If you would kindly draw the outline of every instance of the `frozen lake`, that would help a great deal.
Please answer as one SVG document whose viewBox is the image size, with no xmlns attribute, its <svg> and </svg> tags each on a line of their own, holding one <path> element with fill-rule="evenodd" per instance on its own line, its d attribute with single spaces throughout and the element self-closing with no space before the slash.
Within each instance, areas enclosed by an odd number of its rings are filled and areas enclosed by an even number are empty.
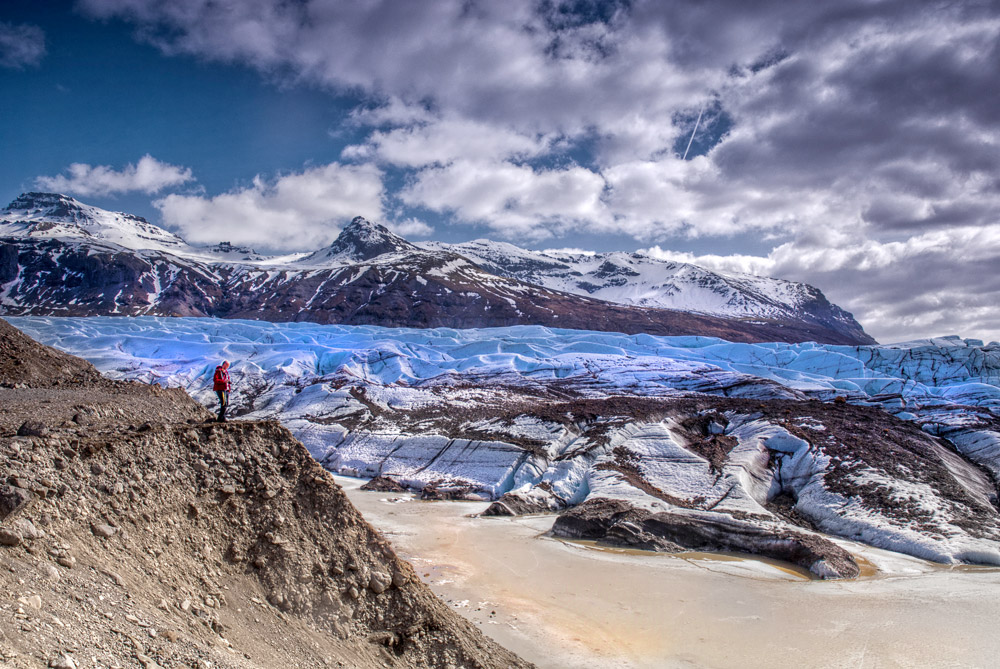
<svg viewBox="0 0 1000 669">
<path fill-rule="evenodd" d="M 814 581 L 786 568 L 757 561 L 705 556 L 686 557 L 599 549 L 544 537 L 554 517 L 470 518 L 487 504 L 464 502 L 421 502 L 410 495 L 360 491 L 361 480 L 338 477 L 353 502 L 373 525 L 380 529 L 441 598 L 502 644 L 542 667 L 576 668 L 606 666 L 639 669 L 674 667 L 994 667 L 1000 646 L 994 627 L 1000 613 L 1000 569 L 950 568 L 845 542 L 840 543 L 878 568 L 878 573 L 853 581 Z"/>
</svg>

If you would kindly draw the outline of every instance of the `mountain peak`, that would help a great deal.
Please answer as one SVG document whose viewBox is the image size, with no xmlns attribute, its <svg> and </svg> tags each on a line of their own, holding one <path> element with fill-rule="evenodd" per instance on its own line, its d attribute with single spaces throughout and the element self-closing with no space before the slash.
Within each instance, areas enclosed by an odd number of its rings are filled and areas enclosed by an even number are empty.
<svg viewBox="0 0 1000 669">
<path fill-rule="evenodd" d="M 71 197 L 57 193 L 37 192 L 20 193 L 4 210 L 4 214 L 18 214 L 25 217 L 70 220 L 75 221 L 85 215 L 83 204 Z"/>
<path fill-rule="evenodd" d="M 362 217 L 358 216 L 349 223 L 326 251 L 330 256 L 339 255 L 348 256 L 356 260 L 367 260 L 386 253 L 401 251 L 418 251 L 417 247 L 380 224 L 371 222 Z"/>
<path fill-rule="evenodd" d="M 150 223 L 142 217 L 122 212 L 113 212 L 82 203 L 74 198 L 59 193 L 27 192 L 20 195 L 0 212 L 0 232 L 14 236 L 97 239 L 115 243 L 130 249 L 148 249 L 175 250 L 186 246 L 185 242 L 175 235 Z"/>
<path fill-rule="evenodd" d="M 9 209 L 22 209 L 37 206 L 54 204 L 62 202 L 79 205 L 80 203 L 72 197 L 60 193 L 44 192 L 33 192 L 28 192 L 22 193 L 6 207 Z"/>
<path fill-rule="evenodd" d="M 102 213 L 110 213 L 125 219 L 134 221 L 148 225 L 148 221 L 141 216 L 120 212 L 108 212 L 81 202 L 72 197 L 60 193 L 40 192 L 28 192 L 21 194 L 10 203 L 2 212 L 6 215 L 12 215 L 22 220 L 39 220 L 69 222 L 76 223 L 90 221 Z"/>
<path fill-rule="evenodd" d="M 364 237 L 379 236 L 383 236 L 394 237 L 399 239 L 403 239 L 396 235 L 383 225 L 368 220 L 360 216 L 356 216 L 341 232 L 340 237 L 346 236 L 360 236 Z"/>
</svg>

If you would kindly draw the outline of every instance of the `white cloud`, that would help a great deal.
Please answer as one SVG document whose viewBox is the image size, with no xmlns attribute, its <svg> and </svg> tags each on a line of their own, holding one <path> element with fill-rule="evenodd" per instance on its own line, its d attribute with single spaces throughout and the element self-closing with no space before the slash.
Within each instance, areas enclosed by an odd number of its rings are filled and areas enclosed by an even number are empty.
<svg viewBox="0 0 1000 669">
<path fill-rule="evenodd" d="M 594 251 L 572 247 L 567 247 L 563 248 L 558 248 L 544 249 L 542 253 L 558 255 L 574 255 L 593 256 L 598 254 Z"/>
<path fill-rule="evenodd" d="M 447 166 L 422 170 L 400 195 L 406 204 L 424 207 L 439 212 L 452 212 L 462 221 L 486 224 L 503 236 L 510 238 L 525 236 L 537 239 L 563 233 L 578 226 L 597 228 L 610 226 L 612 221 L 601 199 L 604 181 L 600 175 L 578 166 L 563 169 L 537 170 L 529 166 L 500 162 L 454 161 Z"/>
<path fill-rule="evenodd" d="M 350 118 L 353 123 L 359 126 L 404 126 L 429 123 L 435 120 L 435 115 L 425 105 L 418 103 L 410 104 L 394 96 L 376 106 L 357 108 L 351 112 Z"/>
<path fill-rule="evenodd" d="M 679 65 L 669 58 L 672 38 L 655 24 L 587 22 L 554 30 L 535 0 L 511 0 L 505 3 L 448 1 L 374 0 L 362 3 L 256 1 L 224 4 L 207 0 L 177 0 L 167 3 L 132 0 L 81 0 L 80 7 L 98 17 L 123 16 L 145 26 L 170 28 L 146 32 L 148 38 L 169 53 L 188 53 L 219 61 L 247 63 L 268 73 L 283 67 L 306 79 L 340 90 L 360 90 L 393 102 L 385 115 L 399 120 L 401 110 L 410 113 L 428 106 L 484 122 L 515 125 L 526 134 L 555 132 L 576 133 L 638 115 L 657 122 L 644 124 L 661 136 L 679 99 L 688 104 L 699 94 L 724 81 L 727 71 Z M 562 8 L 554 2 L 551 12 L 558 15 Z"/>
<path fill-rule="evenodd" d="M 388 228 L 397 234 L 405 238 L 416 237 L 428 237 L 434 233 L 434 228 L 423 221 L 412 217 L 404 220 L 395 222 L 389 221 L 385 223 Z"/>
<path fill-rule="evenodd" d="M 78 163 L 71 164 L 67 169 L 68 175 L 41 176 L 36 179 L 36 185 L 41 188 L 62 193 L 71 193 L 83 196 L 100 196 L 138 191 L 148 194 L 157 193 L 166 188 L 180 185 L 194 179 L 191 169 L 161 162 L 147 154 L 140 159 L 137 164 L 129 164 L 119 172 L 108 166 L 92 166 L 88 164 Z"/>
<path fill-rule="evenodd" d="M 774 261 L 770 258 L 757 256 L 735 254 L 731 255 L 703 254 L 698 255 L 688 252 L 678 252 L 661 248 L 658 244 L 648 248 L 638 249 L 638 252 L 659 260 L 697 265 L 714 271 L 726 273 L 749 274 L 760 276 L 771 276 L 775 265 Z"/>
<path fill-rule="evenodd" d="M 456 160 L 492 161 L 513 158 L 522 159 L 539 155 L 546 149 L 549 141 L 542 137 L 525 135 L 510 129 L 471 120 L 470 119 L 437 119 L 417 125 L 372 133 L 364 144 L 346 147 L 343 157 L 354 159 L 375 159 L 404 167 L 419 167 L 436 164 L 446 165 Z"/>
<path fill-rule="evenodd" d="M 339 233 L 340 226 L 359 215 L 372 220 L 382 219 L 384 193 L 381 171 L 373 166 L 348 166 L 332 163 L 269 180 L 257 176 L 251 185 L 211 197 L 172 194 L 154 202 L 167 226 L 179 230 L 187 240 L 198 243 L 226 241 L 254 246 L 261 249 L 290 251 L 309 250 L 331 243 Z"/>
<path fill-rule="evenodd" d="M 38 65 L 46 52 L 44 32 L 37 26 L 25 24 L 12 24 L 0 21 L 0 67 L 18 69 L 28 66 Z"/>
</svg>

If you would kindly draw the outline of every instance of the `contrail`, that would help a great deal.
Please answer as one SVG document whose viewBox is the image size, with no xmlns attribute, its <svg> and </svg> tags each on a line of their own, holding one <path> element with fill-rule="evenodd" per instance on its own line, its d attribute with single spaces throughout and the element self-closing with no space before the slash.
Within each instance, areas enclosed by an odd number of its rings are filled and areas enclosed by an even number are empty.
<svg viewBox="0 0 1000 669">
<path fill-rule="evenodd" d="M 681 160 L 686 160 L 689 151 L 693 141 L 693 139 L 700 123 L 705 107 L 703 106 L 700 111 L 686 149 L 684 154 Z"/>
</svg>

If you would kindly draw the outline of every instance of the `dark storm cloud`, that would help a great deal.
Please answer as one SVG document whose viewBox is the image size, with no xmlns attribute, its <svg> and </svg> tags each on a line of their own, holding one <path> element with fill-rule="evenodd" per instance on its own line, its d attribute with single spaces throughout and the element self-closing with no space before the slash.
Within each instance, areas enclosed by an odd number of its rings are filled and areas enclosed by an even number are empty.
<svg viewBox="0 0 1000 669">
<path fill-rule="evenodd" d="M 995 307 L 1000 301 L 1000 280 L 996 257 L 967 259 L 962 249 L 950 248 L 944 247 L 915 253 L 884 267 L 850 267 L 832 271 L 811 272 L 806 268 L 779 265 L 776 269 L 807 276 L 816 284 L 823 285 L 829 298 L 840 303 L 851 301 L 857 317 L 879 324 L 878 338 L 884 342 L 912 339 L 918 334 L 979 336 L 985 339 L 1000 339 L 1000 315 Z M 858 291 L 859 279 L 863 279 L 864 291 Z"/>
</svg>

